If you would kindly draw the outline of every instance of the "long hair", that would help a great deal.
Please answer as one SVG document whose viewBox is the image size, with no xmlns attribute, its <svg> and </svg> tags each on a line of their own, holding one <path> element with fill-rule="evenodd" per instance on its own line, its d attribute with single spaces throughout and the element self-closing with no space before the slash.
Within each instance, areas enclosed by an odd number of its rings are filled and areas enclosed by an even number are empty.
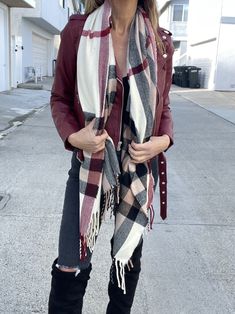
<svg viewBox="0 0 235 314">
<path fill-rule="evenodd" d="M 165 52 L 165 48 L 162 42 L 161 38 L 158 33 L 157 30 L 159 26 L 159 16 L 158 14 L 156 0 L 138 0 L 138 5 L 142 7 L 144 9 L 148 16 L 152 25 L 154 32 L 156 40 L 157 45 L 161 52 L 163 53 Z M 104 0 L 85 0 L 85 14 L 90 14 L 104 3 Z"/>
</svg>

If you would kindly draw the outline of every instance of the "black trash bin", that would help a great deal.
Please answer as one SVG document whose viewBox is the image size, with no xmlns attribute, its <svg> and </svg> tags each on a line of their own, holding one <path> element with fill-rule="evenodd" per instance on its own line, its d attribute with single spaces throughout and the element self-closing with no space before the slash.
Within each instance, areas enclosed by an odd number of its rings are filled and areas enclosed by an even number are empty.
<svg viewBox="0 0 235 314">
<path fill-rule="evenodd" d="M 174 77 L 174 84 L 179 86 L 180 84 L 180 80 L 181 82 L 180 77 L 181 73 L 180 75 L 180 68 L 182 67 L 178 66 L 175 66 L 174 69 L 175 70 Z"/>
<path fill-rule="evenodd" d="M 182 74 L 181 75 L 181 87 L 188 87 L 189 85 L 189 77 L 188 66 L 182 66 L 181 69 Z"/>
<path fill-rule="evenodd" d="M 190 66 L 192 67 L 189 67 L 188 71 L 189 87 L 192 88 L 200 88 L 199 73 L 199 72 L 201 69 L 201 68 L 194 66 Z"/>
<path fill-rule="evenodd" d="M 188 66 L 175 66 L 174 68 L 175 70 L 174 81 L 176 85 L 183 87 L 188 87 L 189 85 L 188 68 Z"/>
</svg>

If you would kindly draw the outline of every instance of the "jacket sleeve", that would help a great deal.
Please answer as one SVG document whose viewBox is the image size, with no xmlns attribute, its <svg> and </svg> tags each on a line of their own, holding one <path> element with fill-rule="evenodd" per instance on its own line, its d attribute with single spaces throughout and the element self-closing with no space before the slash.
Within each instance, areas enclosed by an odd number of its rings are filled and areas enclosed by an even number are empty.
<svg viewBox="0 0 235 314">
<path fill-rule="evenodd" d="M 173 121 L 170 106 L 169 107 L 170 103 L 169 93 L 172 82 L 172 61 L 174 50 L 174 48 L 172 40 L 170 36 L 169 37 L 167 44 L 167 49 L 166 53 L 167 53 L 166 69 L 166 73 L 165 86 L 163 94 L 163 109 L 161 118 L 160 123 L 159 131 L 159 135 L 163 135 L 165 134 L 169 136 L 170 138 L 170 143 L 167 149 L 165 150 L 168 150 L 173 144 Z"/>
<path fill-rule="evenodd" d="M 77 132 L 81 128 L 78 121 L 73 113 L 73 109 L 75 93 L 76 71 L 76 38 L 73 34 L 73 29 L 70 24 L 74 22 L 69 21 L 61 33 L 61 41 L 58 54 L 56 65 L 56 69 L 54 83 L 52 89 L 50 103 L 52 116 L 57 130 L 60 136 L 64 143 L 65 148 L 72 151 L 74 148 L 67 140 L 70 134 Z"/>
</svg>

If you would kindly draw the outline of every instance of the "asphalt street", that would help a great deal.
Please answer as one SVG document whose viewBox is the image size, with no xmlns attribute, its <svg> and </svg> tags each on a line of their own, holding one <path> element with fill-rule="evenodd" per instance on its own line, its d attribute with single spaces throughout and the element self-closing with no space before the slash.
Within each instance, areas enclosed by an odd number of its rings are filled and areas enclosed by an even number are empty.
<svg viewBox="0 0 235 314">
<path fill-rule="evenodd" d="M 202 105 L 202 100 L 198 103 L 186 97 L 182 90 L 176 91 L 171 92 L 171 104 L 175 128 L 175 145 L 167 152 L 168 166 L 168 218 L 162 221 L 159 215 L 158 192 L 155 196 L 155 222 L 152 231 L 145 236 L 142 263 L 142 270 L 132 314 L 235 314 L 235 212 L 235 196 L 234 189 L 235 167 L 235 124 L 222 113 L 226 108 L 226 103 L 217 104 L 216 112 Z M 0 139 L 0 193 L 3 197 L 0 207 L 0 314 L 13 314 L 47 313 L 47 306 L 51 277 L 51 265 L 57 254 L 59 230 L 62 212 L 64 192 L 70 163 L 71 153 L 65 150 L 52 122 L 49 105 L 28 117 L 22 124 Z M 108 300 L 107 291 L 109 268 L 111 263 L 109 242 L 113 229 L 113 221 L 108 219 L 103 223 L 93 258 L 93 269 L 84 302 L 84 314 L 104 314 Z M 215 103 L 215 93 L 211 97 L 211 104 Z M 232 113 L 234 116 L 235 109 L 234 105 Z"/>
</svg>

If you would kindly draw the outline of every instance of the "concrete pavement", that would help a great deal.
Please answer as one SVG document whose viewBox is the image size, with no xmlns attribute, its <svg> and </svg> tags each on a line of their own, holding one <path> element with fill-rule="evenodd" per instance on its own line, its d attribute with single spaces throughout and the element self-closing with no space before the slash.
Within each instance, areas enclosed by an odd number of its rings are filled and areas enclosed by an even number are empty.
<svg viewBox="0 0 235 314">
<path fill-rule="evenodd" d="M 235 103 L 235 92 L 212 91 L 205 89 L 197 89 L 183 88 L 173 85 L 171 89 L 171 92 L 184 98 L 219 116 L 230 122 L 235 123 L 235 109 L 234 111 Z"/>
<path fill-rule="evenodd" d="M 43 79 L 43 81 L 37 84 L 33 83 L 25 83 L 24 85 L 25 89 L 20 88 L 14 89 L 0 93 L 0 139 L 5 136 L 10 132 L 23 123 L 28 117 L 41 110 L 48 104 L 48 100 L 50 96 L 50 92 L 53 81 L 53 78 L 49 77 Z M 41 86 L 43 90 L 38 90 L 38 86 Z"/>
<path fill-rule="evenodd" d="M 206 99 L 213 105 L 218 98 L 214 93 L 195 90 L 188 91 L 172 87 L 171 99 L 175 128 L 175 144 L 167 153 L 168 161 L 169 202 L 168 217 L 164 222 L 160 219 L 158 209 L 158 196 L 156 192 L 154 229 L 146 236 L 142 262 L 142 272 L 132 313 L 137 314 L 220 314 L 235 313 L 235 271 L 234 264 L 235 216 L 234 212 L 235 206 L 234 181 L 235 173 L 235 125 L 210 108 L 206 108 Z M 6 314 L 17 313 L 47 313 L 47 304 L 51 278 L 50 274 L 51 264 L 57 253 L 58 239 L 65 186 L 70 163 L 71 153 L 64 150 L 63 145 L 54 127 L 48 105 L 29 117 L 19 126 L 0 140 L 0 193 L 9 195 L 9 202 L 0 211 L 0 276 L 1 280 L 0 299 L 0 313 Z M 104 314 L 108 299 L 107 294 L 108 275 L 110 263 L 109 242 L 113 228 L 113 221 L 106 220 L 102 227 L 93 258 L 93 269 L 84 303 L 84 314 Z M 217 105 L 217 109 L 223 110 L 231 99 L 224 93 L 225 100 Z M 200 101 L 199 106 L 195 103 Z"/>
</svg>

